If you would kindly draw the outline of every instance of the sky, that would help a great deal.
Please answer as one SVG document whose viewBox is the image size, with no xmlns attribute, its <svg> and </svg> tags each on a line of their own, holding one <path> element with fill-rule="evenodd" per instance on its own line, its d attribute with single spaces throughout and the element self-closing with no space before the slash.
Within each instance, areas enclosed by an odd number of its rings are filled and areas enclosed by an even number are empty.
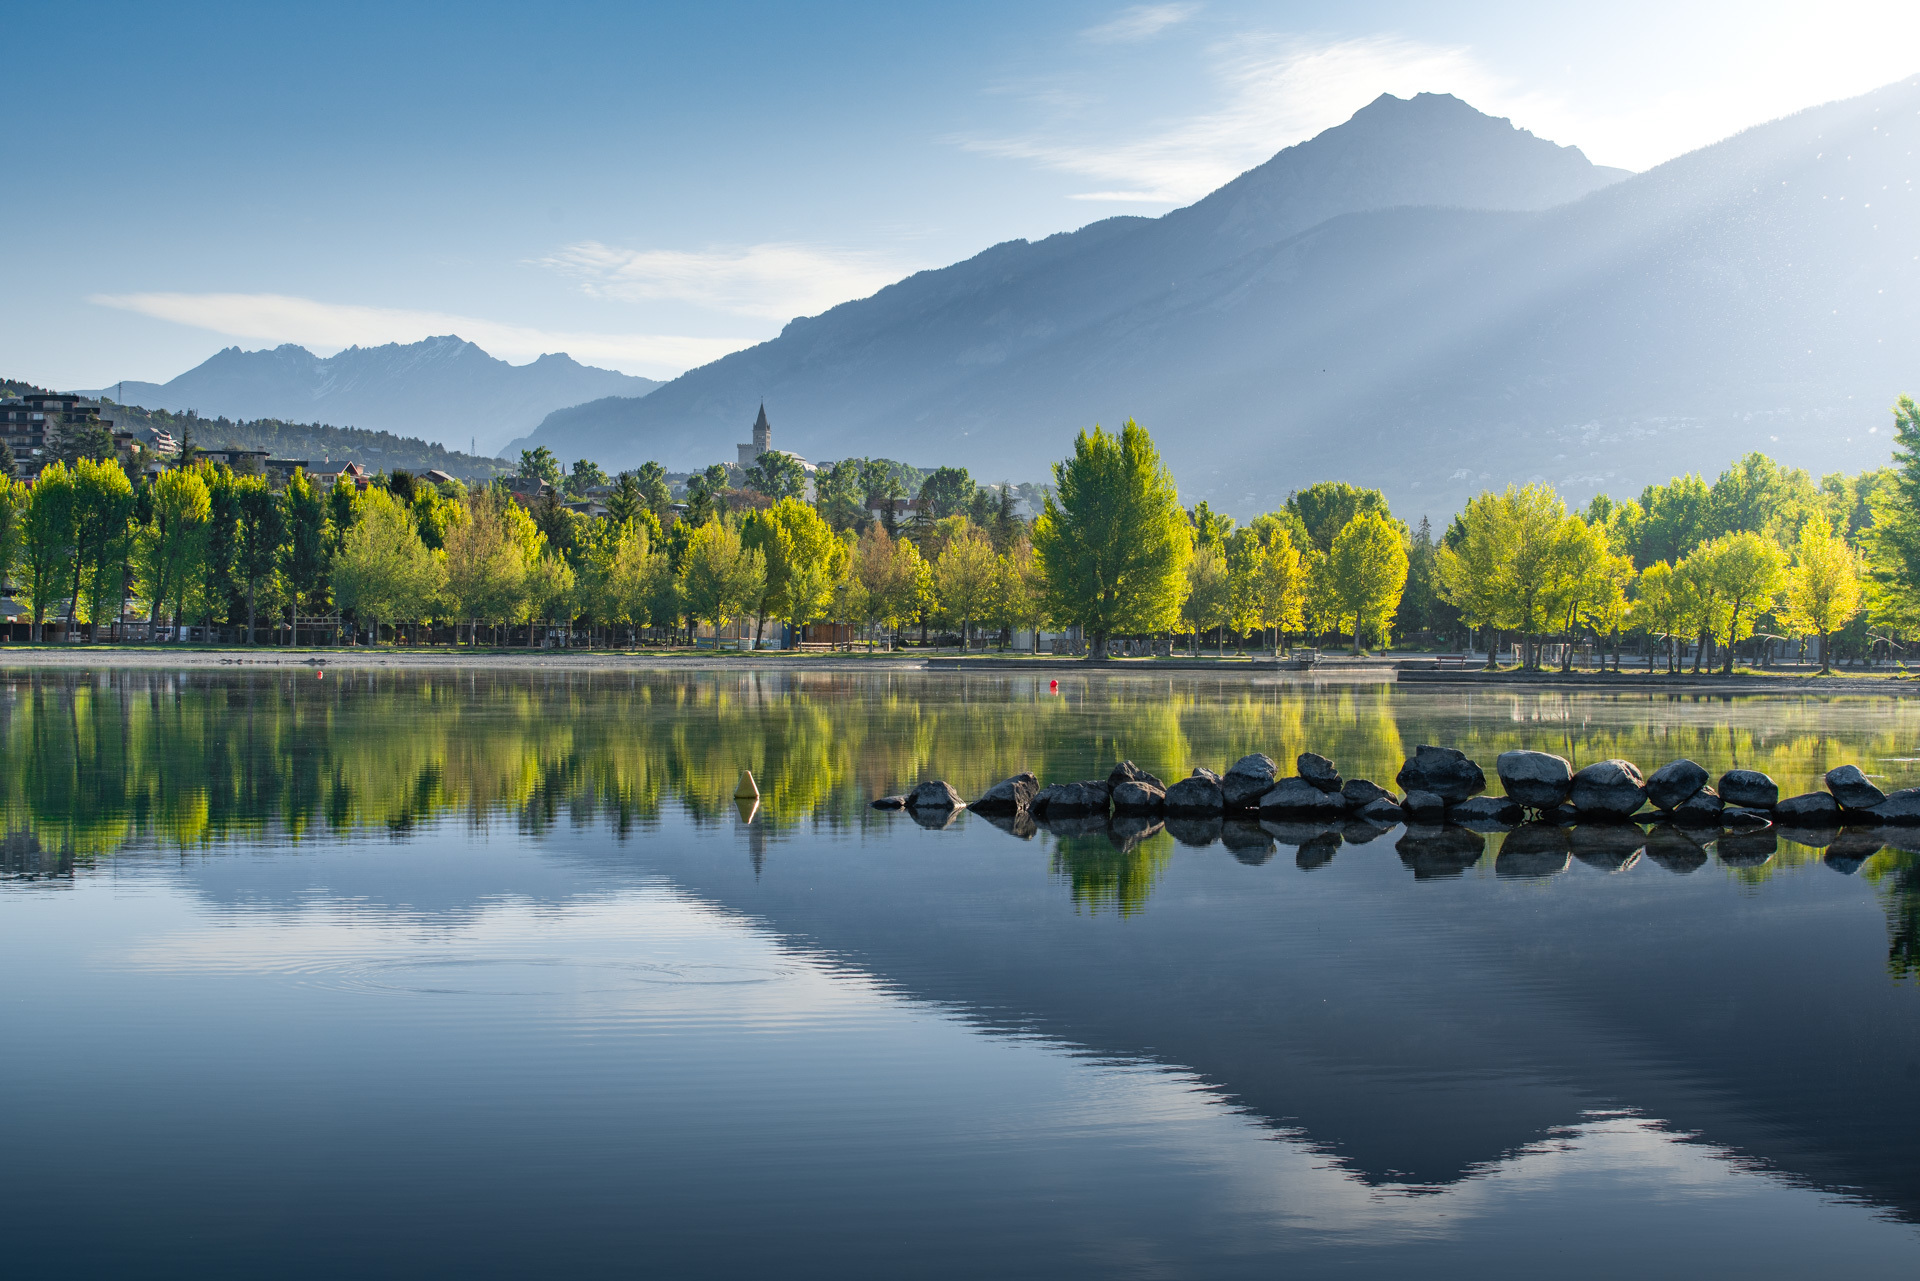
<svg viewBox="0 0 1920 1281">
<path fill-rule="evenodd" d="M 1602 163 L 1642 170 L 1754 124 L 1920 71 L 1920 6 L 1912 3 L 1294 3 L 894 3 L 119 5 L 14 1 L 4 10 L 14 88 L 0 105 L 0 160 L 11 190 L 0 210 L 0 375 L 65 389 L 172 378 L 225 346 L 303 345 L 319 353 L 454 332 L 517 364 L 560 350 L 586 363 L 662 379 L 778 333 L 784 323 L 1014 238 L 1035 239 L 1117 214 L 1157 215 L 1184 204 L 1387 93 L 1447 92 Z"/>
</svg>

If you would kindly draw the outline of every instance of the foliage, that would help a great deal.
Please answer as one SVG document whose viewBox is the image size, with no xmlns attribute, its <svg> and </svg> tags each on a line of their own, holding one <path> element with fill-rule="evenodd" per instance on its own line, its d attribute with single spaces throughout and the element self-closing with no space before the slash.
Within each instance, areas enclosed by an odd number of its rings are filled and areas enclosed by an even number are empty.
<svg viewBox="0 0 1920 1281">
<path fill-rule="evenodd" d="M 778 450 L 759 454 L 754 464 L 746 471 L 745 482 L 747 487 L 776 501 L 803 498 L 806 490 L 806 473 L 800 461 L 790 454 Z"/>
<path fill-rule="evenodd" d="M 520 457 L 518 475 L 525 479 L 542 481 L 551 485 L 559 485 L 561 478 L 560 466 L 557 459 L 547 446 L 539 446 L 531 450 L 522 450 Z"/>
<path fill-rule="evenodd" d="M 963 650 L 966 645 L 974 622 L 987 614 L 991 609 L 998 565 L 991 543 L 984 533 L 969 525 L 949 541 L 934 563 L 933 576 L 938 598 L 945 614 L 959 624 Z"/>
<path fill-rule="evenodd" d="M 1336 536 L 1357 516 L 1366 512 L 1390 518 L 1389 507 L 1384 495 L 1379 490 L 1359 488 L 1346 483 L 1328 481 L 1315 484 L 1289 495 L 1285 503 L 1285 511 L 1297 521 L 1311 546 L 1322 555 L 1330 555 Z"/>
<path fill-rule="evenodd" d="M 1350 620 L 1354 651 L 1359 653 L 1366 635 L 1385 640 L 1387 626 L 1400 601 L 1408 573 L 1408 559 L 1400 532 L 1384 514 L 1366 509 L 1355 516 L 1336 536 L 1329 559 L 1331 579 L 1343 616 Z"/>
<path fill-rule="evenodd" d="M 765 559 L 758 549 L 744 547 L 737 529 L 716 518 L 693 531 L 679 574 L 681 588 L 689 614 L 706 621 L 718 631 L 759 599 L 765 584 Z"/>
<path fill-rule="evenodd" d="M 357 520 L 347 532 L 332 574 L 335 597 L 340 607 L 366 622 L 376 644 L 380 620 L 416 619 L 427 615 L 437 598 L 443 566 L 421 541 L 406 509 L 384 489 L 370 488 L 361 495 Z"/>
<path fill-rule="evenodd" d="M 1221 628 L 1220 645 L 1224 650 L 1224 631 L 1232 611 L 1233 595 L 1224 547 L 1217 543 L 1203 543 L 1193 549 L 1186 566 L 1186 588 L 1179 615 L 1190 636 L 1189 651 L 1197 649 L 1199 633 Z"/>
<path fill-rule="evenodd" d="M 1860 556 L 1841 536 L 1832 532 L 1824 518 L 1816 517 L 1802 526 L 1793 566 L 1787 576 L 1782 624 L 1794 633 L 1819 637 L 1823 674 L 1831 671 L 1830 635 L 1860 613 L 1863 595 Z"/>
</svg>

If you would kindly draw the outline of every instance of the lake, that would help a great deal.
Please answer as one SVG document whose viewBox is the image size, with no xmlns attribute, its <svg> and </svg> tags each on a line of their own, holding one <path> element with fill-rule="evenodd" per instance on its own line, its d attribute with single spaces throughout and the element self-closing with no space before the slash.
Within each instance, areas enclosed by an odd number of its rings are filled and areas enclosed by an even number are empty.
<svg viewBox="0 0 1920 1281">
<path fill-rule="evenodd" d="M 944 829 L 869 808 L 871 798 L 940 776 L 969 796 L 1021 768 L 1052 782 L 1101 775 L 1124 756 L 1169 780 L 1261 749 L 1284 763 L 1310 749 L 1385 785 L 1418 742 L 1461 747 L 1488 769 L 1506 748 L 1767 770 L 1790 795 L 1849 761 L 1893 787 L 1920 783 L 1920 701 L 1449 690 L 1272 679 L 1044 676 L 767 671 L 526 674 L 293 669 L 274 672 L 13 672 L 1 678 L 0 960 L 11 1084 L 0 1125 L 11 1276 L 1202 1276 L 1916 1276 L 1920 1260 L 1920 856 L 1866 834 L 1701 836 L 1578 828 L 1559 845 L 1489 834 L 1258 827 L 1036 831 L 963 813 Z M 741 767 L 760 780 L 758 808 L 730 799 Z"/>
</svg>

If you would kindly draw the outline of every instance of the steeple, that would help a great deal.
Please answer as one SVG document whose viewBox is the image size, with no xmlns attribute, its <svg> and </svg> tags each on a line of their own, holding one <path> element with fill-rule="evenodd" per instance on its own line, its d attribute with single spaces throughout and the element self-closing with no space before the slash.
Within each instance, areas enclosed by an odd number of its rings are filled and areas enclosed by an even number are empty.
<svg viewBox="0 0 1920 1281">
<path fill-rule="evenodd" d="M 771 427 L 765 411 L 764 403 L 761 403 L 757 418 L 752 428 L 751 438 L 758 454 L 771 450 Z"/>
</svg>

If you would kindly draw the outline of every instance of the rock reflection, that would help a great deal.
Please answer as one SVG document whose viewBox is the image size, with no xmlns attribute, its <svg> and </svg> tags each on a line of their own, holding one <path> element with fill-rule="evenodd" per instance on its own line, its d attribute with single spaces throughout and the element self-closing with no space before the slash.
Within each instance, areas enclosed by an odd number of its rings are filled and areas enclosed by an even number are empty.
<svg viewBox="0 0 1920 1281">
<path fill-rule="evenodd" d="M 1239 818 L 1223 820 L 1221 831 L 1221 841 L 1237 860 L 1251 866 L 1260 866 L 1270 861 L 1276 851 L 1276 844 L 1270 833 L 1257 821 Z"/>
<path fill-rule="evenodd" d="M 1654 824 L 1648 831 L 1643 851 L 1650 860 L 1670 872 L 1678 874 L 1689 874 L 1706 865 L 1708 855 L 1701 844 L 1685 831 L 1670 824 Z"/>
<path fill-rule="evenodd" d="M 1221 839 L 1223 824 L 1219 817 L 1194 818 L 1190 817 L 1171 817 L 1166 820 L 1165 829 L 1176 841 L 1185 846 L 1199 848 L 1208 846 Z"/>
<path fill-rule="evenodd" d="M 1395 847 L 1402 861 L 1421 880 L 1458 876 L 1478 862 L 1485 852 L 1485 836 L 1468 828 L 1414 825 L 1407 828 Z"/>
<path fill-rule="evenodd" d="M 1642 829 L 1630 824 L 1590 825 L 1572 828 L 1566 833 L 1571 853 L 1584 864 L 1610 874 L 1616 874 L 1635 865 L 1647 839 Z"/>
<path fill-rule="evenodd" d="M 1765 831 L 1724 834 L 1716 843 L 1715 852 L 1723 865 L 1740 869 L 1757 868 L 1771 861 L 1779 849 L 1777 833 L 1770 829 Z"/>
</svg>

